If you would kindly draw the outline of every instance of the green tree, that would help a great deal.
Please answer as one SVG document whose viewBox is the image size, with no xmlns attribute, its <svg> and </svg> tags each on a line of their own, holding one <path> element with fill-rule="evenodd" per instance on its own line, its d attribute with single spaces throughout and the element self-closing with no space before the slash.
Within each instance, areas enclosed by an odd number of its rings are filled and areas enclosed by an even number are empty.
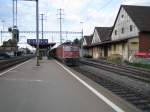
<svg viewBox="0 0 150 112">
<path fill-rule="evenodd" d="M 81 38 L 80 40 L 77 38 L 73 40 L 73 45 L 81 46 Z"/>
</svg>

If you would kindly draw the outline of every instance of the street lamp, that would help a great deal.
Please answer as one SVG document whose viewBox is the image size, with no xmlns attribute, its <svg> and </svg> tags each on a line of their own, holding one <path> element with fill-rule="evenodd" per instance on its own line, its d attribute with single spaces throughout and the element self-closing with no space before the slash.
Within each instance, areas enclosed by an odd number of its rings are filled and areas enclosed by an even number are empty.
<svg viewBox="0 0 150 112">
<path fill-rule="evenodd" d="M 83 23 L 85 22 L 80 22 L 81 26 L 82 24 L 81 36 L 82 36 L 81 39 L 81 57 L 83 57 Z"/>
<path fill-rule="evenodd" d="M 39 5 L 38 0 L 21 0 L 24 1 L 35 1 L 36 3 L 36 36 L 37 44 L 36 49 L 37 63 L 37 64 L 35 65 L 40 66 L 39 59 Z"/>
</svg>

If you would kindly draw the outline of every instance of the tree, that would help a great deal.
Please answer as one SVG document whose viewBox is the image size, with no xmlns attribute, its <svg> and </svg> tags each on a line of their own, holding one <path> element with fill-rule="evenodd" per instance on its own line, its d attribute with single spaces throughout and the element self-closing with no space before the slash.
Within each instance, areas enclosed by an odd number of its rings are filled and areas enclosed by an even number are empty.
<svg viewBox="0 0 150 112">
<path fill-rule="evenodd" d="M 81 46 L 81 41 L 77 38 L 73 40 L 73 45 Z"/>
</svg>

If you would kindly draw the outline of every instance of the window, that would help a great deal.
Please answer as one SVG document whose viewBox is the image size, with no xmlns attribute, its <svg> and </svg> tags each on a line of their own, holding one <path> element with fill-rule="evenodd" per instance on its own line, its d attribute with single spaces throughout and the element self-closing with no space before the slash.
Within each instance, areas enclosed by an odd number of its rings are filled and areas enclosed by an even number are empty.
<svg viewBox="0 0 150 112">
<path fill-rule="evenodd" d="M 121 31 L 122 35 L 124 32 L 124 28 L 122 28 Z"/>
<path fill-rule="evenodd" d="M 122 13 L 121 17 L 123 18 L 124 16 Z"/>
<path fill-rule="evenodd" d="M 130 32 L 134 31 L 133 30 L 133 25 L 130 25 Z"/>
<path fill-rule="evenodd" d="M 139 44 L 136 42 L 131 42 L 131 44 Z"/>
<path fill-rule="evenodd" d="M 114 44 L 114 51 L 116 51 L 116 44 Z"/>
<path fill-rule="evenodd" d="M 115 35 L 117 35 L 117 30 L 115 30 Z"/>
</svg>

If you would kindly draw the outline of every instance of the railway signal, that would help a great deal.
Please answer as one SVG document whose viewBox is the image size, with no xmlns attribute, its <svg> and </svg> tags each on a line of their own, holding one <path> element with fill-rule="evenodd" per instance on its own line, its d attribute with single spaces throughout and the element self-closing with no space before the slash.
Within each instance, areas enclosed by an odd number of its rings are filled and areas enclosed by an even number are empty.
<svg viewBox="0 0 150 112">
<path fill-rule="evenodd" d="M 17 29 L 17 26 L 13 26 L 15 27 L 12 29 L 12 38 L 15 39 L 16 42 L 19 42 L 19 29 Z"/>
</svg>

